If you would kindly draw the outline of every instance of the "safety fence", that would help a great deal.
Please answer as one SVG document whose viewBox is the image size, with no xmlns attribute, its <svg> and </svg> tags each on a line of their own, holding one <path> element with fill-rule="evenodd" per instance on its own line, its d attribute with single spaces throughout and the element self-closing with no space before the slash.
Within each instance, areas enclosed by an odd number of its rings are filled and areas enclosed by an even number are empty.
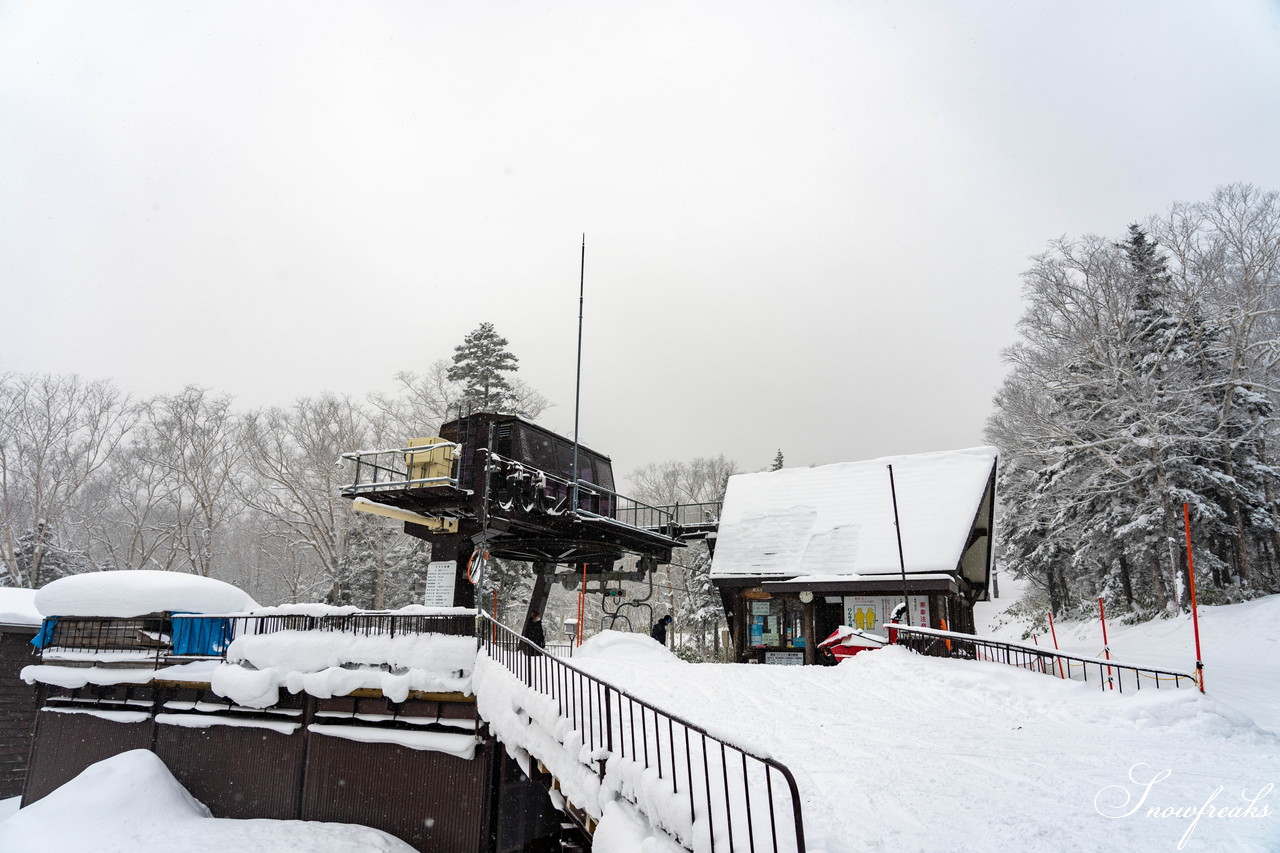
<svg viewBox="0 0 1280 853">
<path fill-rule="evenodd" d="M 228 647 L 236 637 L 291 631 L 336 632 L 359 636 L 425 634 L 473 635 L 475 628 L 475 614 L 469 611 L 456 614 L 410 614 L 390 612 L 365 612 L 329 615 L 283 614 L 257 615 L 211 615 L 168 613 L 139 618 L 48 617 L 33 642 L 39 649 L 41 661 L 70 662 L 85 661 L 139 665 L 149 662 L 155 667 L 197 659 L 225 659 Z"/>
<path fill-rule="evenodd" d="M 548 655 L 515 632 L 481 612 L 479 633 L 483 650 L 530 689 L 555 701 L 558 715 L 582 741 L 581 762 L 604 780 L 608 771 L 619 781 L 619 791 L 642 811 L 660 801 L 668 805 L 659 813 L 645 812 L 649 820 L 691 851 L 802 853 L 805 849 L 801 802 L 794 777 L 786 765 L 715 736 L 702 727 L 659 708 L 559 658 Z"/>
<path fill-rule="evenodd" d="M 355 463 L 353 482 L 343 487 L 342 494 L 355 495 L 386 489 L 443 486 L 458 487 L 461 445 L 441 440 L 432 443 L 393 449 L 344 453 L 341 458 Z"/>
<path fill-rule="evenodd" d="M 893 624 L 884 626 L 894 643 L 924 655 L 997 662 L 1060 678 L 1099 684 L 1102 690 L 1140 690 L 1144 686 L 1196 687 L 1198 682 L 1193 674 L 1163 670 L 1103 659 L 1090 658 L 1037 646 L 929 628 Z"/>
<path fill-rule="evenodd" d="M 619 506 L 617 519 L 633 526 L 675 535 L 702 530 L 713 530 L 718 527 L 723 502 L 678 503 L 656 507 L 640 504 Z"/>
</svg>

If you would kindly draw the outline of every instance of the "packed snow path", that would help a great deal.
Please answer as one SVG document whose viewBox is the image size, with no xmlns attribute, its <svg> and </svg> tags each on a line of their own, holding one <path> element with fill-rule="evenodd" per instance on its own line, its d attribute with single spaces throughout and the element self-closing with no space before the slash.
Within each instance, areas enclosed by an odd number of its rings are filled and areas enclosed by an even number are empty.
<svg viewBox="0 0 1280 853">
<path fill-rule="evenodd" d="M 1280 848 L 1280 827 L 1272 785 L 1280 780 L 1280 739 L 1218 699 L 1189 690 L 1149 690 L 1124 695 L 991 663 L 926 658 L 898 648 L 863 654 L 835 668 L 684 664 L 655 646 L 655 655 L 575 657 L 574 665 L 759 754 L 772 756 L 794 772 L 801 792 L 807 848 L 812 853 L 855 851 L 1126 850 L 1199 850 L 1274 851 Z M 502 686 L 480 666 L 476 674 L 482 714 L 532 701 L 507 682 Z M 581 755 L 549 756 L 557 738 L 505 732 L 500 720 L 495 728 L 507 743 L 522 743 L 549 766 L 571 764 Z M 538 729 L 525 715 L 518 724 Z"/>
</svg>

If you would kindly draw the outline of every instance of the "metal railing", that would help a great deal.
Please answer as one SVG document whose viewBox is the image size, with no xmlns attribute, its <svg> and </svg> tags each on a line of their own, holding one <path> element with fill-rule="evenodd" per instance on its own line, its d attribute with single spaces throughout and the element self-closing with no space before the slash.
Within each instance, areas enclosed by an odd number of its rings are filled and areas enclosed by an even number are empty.
<svg viewBox="0 0 1280 853">
<path fill-rule="evenodd" d="M 1124 692 L 1127 683 L 1131 690 L 1141 690 L 1144 679 L 1157 689 L 1171 681 L 1173 687 L 1197 686 L 1194 674 L 1162 670 L 1109 660 L 1101 660 L 1019 643 L 942 630 L 893 624 L 881 626 L 891 634 L 892 642 L 924 655 L 997 662 L 1056 677 L 1092 683 L 1096 679 L 1102 690 L 1113 689 Z"/>
<path fill-rule="evenodd" d="M 471 637 L 475 630 L 474 614 L 409 614 L 386 612 L 363 612 L 332 615 L 278 614 L 262 615 L 205 615 L 169 614 L 143 619 L 72 617 L 49 617 L 38 636 L 44 638 L 39 652 L 41 662 L 114 662 L 136 664 L 149 662 L 154 667 L 197 659 L 225 660 L 228 647 L 236 637 L 291 631 L 336 632 L 364 636 L 379 635 L 442 634 Z"/>
<path fill-rule="evenodd" d="M 723 502 L 707 502 L 653 506 L 638 503 L 633 507 L 619 508 L 618 519 L 634 526 L 652 530 L 663 531 L 674 528 L 694 529 L 718 526 Z"/>
<path fill-rule="evenodd" d="M 530 689 L 554 700 L 559 715 L 582 741 L 582 764 L 605 780 L 607 771 L 617 779 L 619 791 L 642 811 L 654 800 L 651 789 L 642 797 L 641 787 L 656 782 L 672 795 L 662 815 L 645 811 L 649 821 L 691 851 L 805 853 L 801 802 L 794 777 L 785 765 L 712 735 L 702 727 L 663 710 L 556 657 L 544 654 L 527 640 L 482 612 L 479 633 L 484 651 Z"/>
<path fill-rule="evenodd" d="M 544 648 L 547 653 L 558 658 L 571 658 L 573 654 L 574 643 L 570 641 L 548 641 Z"/>
<path fill-rule="evenodd" d="M 355 470 L 352 483 L 341 488 L 342 494 L 357 494 L 382 489 L 405 488 L 447 485 L 457 488 L 462 457 L 460 444 L 442 441 L 433 444 L 410 447 L 371 451 L 356 451 L 341 454 L 341 458 L 355 462 Z M 412 478 L 407 458 L 414 455 L 429 455 L 434 451 L 445 448 L 454 448 L 448 477 Z"/>
</svg>

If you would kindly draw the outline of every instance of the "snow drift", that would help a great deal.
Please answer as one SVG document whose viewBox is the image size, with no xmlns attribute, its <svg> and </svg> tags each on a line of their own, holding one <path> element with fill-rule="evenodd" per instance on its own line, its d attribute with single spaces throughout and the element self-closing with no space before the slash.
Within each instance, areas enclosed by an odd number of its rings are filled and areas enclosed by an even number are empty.
<svg viewBox="0 0 1280 853">
<path fill-rule="evenodd" d="M 91 850 L 97 853 L 169 853 L 181 850 L 232 850 L 238 853 L 278 853 L 282 851 L 312 851 L 328 853 L 412 853 L 413 848 L 385 832 L 358 825 L 296 821 L 217 819 L 179 784 L 157 756 L 146 750 L 131 750 L 90 766 L 74 779 L 0 824 L 0 849 L 8 853 L 46 853 L 50 850 Z"/>
<path fill-rule="evenodd" d="M 158 612 L 173 611 L 199 613 L 237 613 L 256 608 L 257 604 L 248 594 L 230 584 L 211 578 L 149 569 L 86 573 L 58 579 L 41 588 L 35 595 L 35 605 L 43 616 L 69 616 L 130 618 Z"/>
</svg>

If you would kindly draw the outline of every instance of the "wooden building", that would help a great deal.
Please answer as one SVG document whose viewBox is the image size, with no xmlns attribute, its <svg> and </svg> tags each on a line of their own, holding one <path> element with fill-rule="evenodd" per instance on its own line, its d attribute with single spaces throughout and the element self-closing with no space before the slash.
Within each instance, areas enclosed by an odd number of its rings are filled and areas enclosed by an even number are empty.
<svg viewBox="0 0 1280 853">
<path fill-rule="evenodd" d="M 993 447 L 957 450 L 734 476 L 729 480 L 711 571 L 713 583 L 720 589 L 738 662 L 792 664 L 820 662 L 814 647 L 841 625 L 878 632 L 897 604 L 908 601 L 910 624 L 972 632 L 974 602 L 987 599 L 990 586 L 997 454 Z"/>
<path fill-rule="evenodd" d="M 0 590 L 0 800 L 21 794 L 26 773 L 37 709 L 37 692 L 35 687 L 22 681 L 20 675 L 22 668 L 34 662 L 35 656 L 31 641 L 39 629 L 41 619 L 34 608 L 34 590 L 6 588 Z"/>
</svg>

